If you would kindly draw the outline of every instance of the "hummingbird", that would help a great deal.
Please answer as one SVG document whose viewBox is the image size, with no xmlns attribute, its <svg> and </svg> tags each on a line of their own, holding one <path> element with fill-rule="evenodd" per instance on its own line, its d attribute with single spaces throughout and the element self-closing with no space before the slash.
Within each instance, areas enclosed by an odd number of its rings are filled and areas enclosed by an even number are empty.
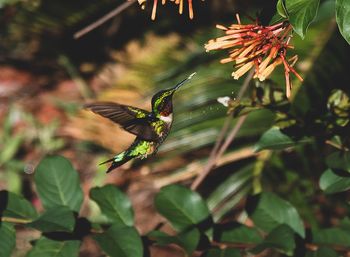
<svg viewBox="0 0 350 257">
<path fill-rule="evenodd" d="M 99 102 L 87 104 L 84 107 L 89 110 L 106 118 L 107 118 L 120 125 L 121 128 L 137 136 L 129 148 L 113 157 L 101 163 L 100 165 L 108 163 L 111 163 L 106 172 L 108 173 L 118 167 L 135 158 L 143 159 L 155 154 L 160 145 L 164 142 L 170 131 L 173 120 L 173 104 L 172 99 L 175 92 L 195 75 L 193 72 L 191 75 L 174 86 L 174 87 L 157 92 L 152 98 L 151 103 L 151 111 L 147 111 L 136 107 L 110 102 Z"/>
</svg>

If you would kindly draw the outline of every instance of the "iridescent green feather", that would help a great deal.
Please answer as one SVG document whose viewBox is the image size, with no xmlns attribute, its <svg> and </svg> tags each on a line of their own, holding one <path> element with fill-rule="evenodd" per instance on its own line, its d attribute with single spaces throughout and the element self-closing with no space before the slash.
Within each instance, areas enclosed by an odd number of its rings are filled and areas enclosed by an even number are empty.
<svg viewBox="0 0 350 257">
<path fill-rule="evenodd" d="M 151 125 L 156 133 L 158 134 L 156 135 L 162 136 L 165 130 L 167 125 L 164 121 L 160 120 L 159 121 L 153 122 L 152 121 Z"/>
<path fill-rule="evenodd" d="M 128 106 L 128 109 L 137 115 L 134 117 L 139 118 L 144 118 L 146 117 L 148 112 L 142 110 L 138 108 L 134 108 L 130 106 Z"/>
<path fill-rule="evenodd" d="M 163 103 L 164 103 L 164 98 L 165 98 L 171 95 L 172 93 L 173 95 L 173 91 L 163 91 L 161 95 L 157 96 L 157 97 L 154 102 L 152 108 L 153 112 L 157 114 L 158 114 L 158 110 L 160 105 Z"/>
<path fill-rule="evenodd" d="M 144 158 L 148 155 L 153 153 L 155 143 L 150 141 L 146 141 L 142 140 L 143 141 L 139 141 L 133 148 L 131 148 L 129 153 L 127 154 L 130 156 Z"/>
</svg>

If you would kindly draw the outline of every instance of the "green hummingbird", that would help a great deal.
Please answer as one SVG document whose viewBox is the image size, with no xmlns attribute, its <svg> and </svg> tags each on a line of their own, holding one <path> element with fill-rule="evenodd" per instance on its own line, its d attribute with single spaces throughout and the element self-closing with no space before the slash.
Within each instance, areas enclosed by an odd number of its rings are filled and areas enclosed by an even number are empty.
<svg viewBox="0 0 350 257">
<path fill-rule="evenodd" d="M 110 167 L 108 168 L 107 173 L 129 161 L 134 158 L 138 158 L 142 159 L 147 158 L 147 156 L 155 154 L 160 145 L 164 142 L 170 131 L 173 120 L 173 105 L 172 101 L 173 95 L 178 89 L 192 78 L 196 73 L 192 73 L 190 76 L 180 82 L 175 86 L 169 89 L 158 91 L 152 98 L 151 105 L 153 110 L 149 111 L 134 107 L 111 102 L 101 102 L 86 104 L 84 107 L 95 113 L 107 118 L 120 125 L 125 130 L 137 136 L 134 141 L 128 149 L 118 154 L 112 158 L 101 163 L 102 164 L 111 163 Z"/>
</svg>

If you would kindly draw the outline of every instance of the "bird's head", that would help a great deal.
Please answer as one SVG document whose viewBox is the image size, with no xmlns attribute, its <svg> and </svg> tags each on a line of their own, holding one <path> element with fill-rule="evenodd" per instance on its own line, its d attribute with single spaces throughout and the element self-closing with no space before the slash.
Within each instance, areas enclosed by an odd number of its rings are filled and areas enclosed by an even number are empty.
<svg viewBox="0 0 350 257">
<path fill-rule="evenodd" d="M 152 98 L 152 110 L 157 113 L 158 113 L 163 116 L 169 116 L 173 111 L 172 99 L 173 95 L 178 89 L 192 78 L 196 73 L 192 73 L 189 77 L 180 82 L 175 86 L 169 89 L 162 90 L 156 93 Z"/>
</svg>

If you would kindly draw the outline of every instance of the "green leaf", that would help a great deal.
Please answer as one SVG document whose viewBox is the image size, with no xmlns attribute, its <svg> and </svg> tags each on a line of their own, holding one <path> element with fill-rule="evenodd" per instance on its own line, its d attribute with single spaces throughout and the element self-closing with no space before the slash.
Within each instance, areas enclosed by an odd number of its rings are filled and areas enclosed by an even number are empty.
<svg viewBox="0 0 350 257">
<path fill-rule="evenodd" d="M 339 169 L 350 172 L 350 152 L 347 152 L 337 151 L 327 156 L 326 161 L 327 164 L 330 168 L 335 169 Z"/>
<path fill-rule="evenodd" d="M 320 0 L 286 0 L 286 8 L 289 16 L 289 20 L 295 32 L 303 38 L 304 38 L 308 27 L 310 24 L 315 18 L 317 14 L 318 9 Z"/>
<path fill-rule="evenodd" d="M 103 251 L 111 257 L 143 257 L 143 245 L 140 237 L 137 231 L 134 227 L 123 226 L 113 225 L 108 230 L 101 234 L 97 235 L 93 237 L 97 242 Z"/>
<path fill-rule="evenodd" d="M 50 156 L 45 158 L 41 161 L 36 169 L 34 177 L 35 182 L 38 193 L 43 205 L 47 210 L 59 205 L 67 206 L 74 211 L 79 212 L 83 199 L 83 195 L 78 174 L 68 160 L 61 156 Z"/>
<path fill-rule="evenodd" d="M 292 256 L 294 250 L 296 246 L 294 238 L 294 233 L 289 226 L 285 225 L 280 225 L 274 229 L 268 234 L 263 243 L 260 244 L 253 249 L 252 252 L 256 254 L 261 252 L 266 249 L 271 248 L 272 248 L 289 256 Z"/>
<path fill-rule="evenodd" d="M 318 248 L 317 251 L 308 252 L 305 257 L 340 257 L 340 255 L 335 251 L 331 248 L 322 246 Z"/>
<path fill-rule="evenodd" d="M 130 200 L 128 198 L 125 194 L 116 187 L 112 185 L 105 185 L 107 186 L 93 188 L 90 192 L 90 198 L 96 202 L 100 208 L 102 213 L 104 214 L 112 221 L 116 224 L 123 225 L 132 226 L 134 223 L 133 218 L 134 220 L 134 215 Z"/>
<path fill-rule="evenodd" d="M 14 193 L 3 190 L 4 191 L 0 191 L 0 214 L 2 207 L 4 210 L 2 214 L 2 215 L 6 217 L 9 217 L 23 219 L 27 219 L 31 220 L 36 218 L 37 217 L 37 213 L 35 209 L 32 205 L 31 203 L 21 196 L 14 194 Z"/>
<path fill-rule="evenodd" d="M 249 183 L 244 186 L 235 194 L 225 201 L 220 206 L 220 208 L 216 209 L 214 213 L 212 213 L 214 222 L 220 221 L 221 220 L 230 212 L 235 208 L 235 206 L 239 205 L 243 199 L 245 199 L 251 193 L 252 189 L 252 184 L 249 184 Z"/>
<path fill-rule="evenodd" d="M 12 159 L 15 155 L 19 149 L 24 139 L 24 135 L 20 134 L 16 134 L 18 135 L 13 135 L 10 139 L 6 141 L 6 143 L 0 154 L 0 166 L 1 166 Z"/>
<path fill-rule="evenodd" d="M 25 257 L 46 257 L 50 256 L 59 257 L 78 257 L 79 253 L 80 241 L 55 241 L 42 237 L 37 241 L 33 247 L 28 253 Z"/>
<path fill-rule="evenodd" d="M 346 41 L 350 44 L 350 1 L 346 0 L 336 0 L 336 19 L 340 32 Z"/>
<path fill-rule="evenodd" d="M 277 11 L 280 16 L 284 18 L 288 18 L 288 14 L 287 9 L 285 5 L 285 1 L 283 0 L 278 0 L 276 7 Z"/>
<path fill-rule="evenodd" d="M 236 193 L 240 190 L 252 179 L 253 175 L 253 167 L 252 165 L 248 165 L 238 171 L 233 173 L 232 175 L 227 178 L 212 192 L 207 199 L 207 204 L 210 210 L 212 211 L 218 207 L 223 201 L 227 200 L 227 198 Z"/>
<path fill-rule="evenodd" d="M 248 210 L 248 213 L 251 213 L 250 216 L 254 222 L 257 227 L 267 232 L 271 231 L 278 226 L 284 224 L 288 225 L 292 229 L 303 238 L 305 237 L 305 232 L 304 228 L 303 223 L 297 211 L 293 205 L 274 194 L 269 192 L 265 192 L 255 197 L 251 200 L 259 200 L 255 209 L 253 210 Z"/>
<path fill-rule="evenodd" d="M 315 20 L 313 21 L 316 23 L 324 21 L 328 21 L 332 19 L 334 17 L 335 13 L 335 1 L 333 0 L 325 0 L 320 2 L 320 6 L 319 7 L 317 16 Z"/>
<path fill-rule="evenodd" d="M 350 189 L 350 177 L 342 177 L 335 174 L 331 169 L 327 169 L 322 175 L 319 183 L 320 187 L 325 193 L 330 194 L 340 192 L 342 192 Z"/>
<path fill-rule="evenodd" d="M 272 25 L 285 21 L 285 18 L 281 16 L 277 11 L 275 14 L 271 19 L 269 23 L 269 25 Z"/>
<path fill-rule="evenodd" d="M 202 257 L 242 257 L 242 256 L 239 250 L 230 248 L 225 248 L 227 249 L 211 249 L 204 253 Z"/>
<path fill-rule="evenodd" d="M 284 149 L 289 147 L 296 146 L 297 144 L 310 142 L 310 139 L 304 139 L 297 141 L 294 140 L 287 135 L 283 133 L 280 129 L 276 127 L 272 127 L 267 131 L 263 134 L 255 146 L 255 152 L 260 151 L 265 149 L 276 150 Z"/>
<path fill-rule="evenodd" d="M 313 243 L 331 247 L 335 245 L 347 247 L 350 247 L 350 235 L 349 231 L 341 228 L 331 228 L 327 229 L 323 229 L 312 231 L 313 239 Z"/>
<path fill-rule="evenodd" d="M 245 225 L 237 223 L 234 223 L 230 224 L 222 224 L 222 228 L 217 230 L 215 230 L 217 235 L 216 241 L 223 242 L 237 243 L 252 244 L 257 244 L 262 242 L 262 238 L 258 232 L 257 229 L 245 226 Z"/>
<path fill-rule="evenodd" d="M 16 243 L 16 232 L 12 224 L 5 222 L 0 222 L 0 257 L 10 257 L 12 252 L 15 247 Z"/>
<path fill-rule="evenodd" d="M 253 165 L 248 165 L 243 167 L 238 171 L 233 173 L 227 178 L 210 194 L 206 200 L 208 206 L 213 216 L 214 221 L 216 222 L 222 218 L 226 213 L 232 210 L 235 206 L 241 202 L 242 198 L 245 198 L 249 193 L 252 186 L 251 182 L 253 175 Z"/>
<path fill-rule="evenodd" d="M 350 77 L 348 73 L 348 67 L 350 67 L 350 50 L 349 45 L 342 37 L 338 30 L 335 30 L 331 33 L 326 31 L 322 32 L 330 35 L 330 37 L 325 45 L 321 48 L 317 58 L 315 59 L 311 68 L 307 74 L 302 85 L 297 91 L 293 101 L 291 103 L 291 114 L 299 120 L 303 120 L 306 124 L 302 126 L 303 132 L 307 135 L 315 136 L 320 129 L 325 133 L 324 128 L 324 122 L 318 123 L 330 115 L 330 111 L 327 105 L 329 101 L 329 97 L 333 94 L 334 90 L 343 90 L 346 94 L 350 95 L 350 87 L 347 86 L 350 84 Z M 333 83 L 335 79 L 341 82 L 337 83 Z M 321 136 L 320 140 L 325 140 Z M 337 52 L 333 50 L 337 48 Z"/>
<path fill-rule="evenodd" d="M 161 231 L 152 231 L 147 235 L 151 240 L 155 240 L 157 245 L 164 246 L 171 244 L 175 244 L 179 246 L 184 249 L 186 253 L 190 256 L 194 251 L 197 247 L 200 240 L 200 234 L 199 229 L 195 228 L 188 231 L 182 232 L 175 236 L 171 236 Z"/>
<path fill-rule="evenodd" d="M 341 228 L 346 230 L 350 230 L 350 218 L 348 217 L 346 217 L 340 221 L 339 226 Z"/>
<path fill-rule="evenodd" d="M 68 207 L 64 206 L 56 206 L 56 207 L 47 211 L 34 221 L 28 224 L 26 224 L 30 227 L 34 228 L 43 232 L 72 232 L 74 229 L 75 223 L 75 219 L 74 214 Z"/>
<path fill-rule="evenodd" d="M 155 206 L 159 213 L 169 220 L 173 227 L 178 231 L 182 231 L 198 224 L 207 220 L 211 217 L 209 210 L 206 204 L 198 193 L 194 192 L 187 188 L 183 186 L 177 185 L 171 185 L 162 188 L 155 198 Z"/>
</svg>

